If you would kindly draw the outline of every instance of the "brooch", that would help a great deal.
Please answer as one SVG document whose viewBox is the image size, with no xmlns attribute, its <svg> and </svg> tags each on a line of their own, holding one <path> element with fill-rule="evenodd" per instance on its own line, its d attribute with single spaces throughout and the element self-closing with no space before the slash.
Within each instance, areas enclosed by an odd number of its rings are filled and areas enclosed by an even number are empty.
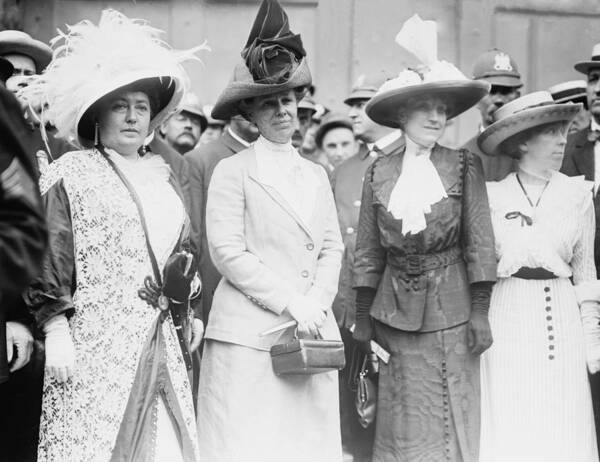
<svg viewBox="0 0 600 462">
<path fill-rule="evenodd" d="M 533 222 L 532 218 L 527 215 L 526 215 L 519 211 L 514 211 L 512 212 L 508 212 L 505 216 L 505 218 L 509 220 L 514 219 L 521 218 L 521 226 L 525 226 L 525 224 L 528 226 L 532 226 Z"/>
</svg>

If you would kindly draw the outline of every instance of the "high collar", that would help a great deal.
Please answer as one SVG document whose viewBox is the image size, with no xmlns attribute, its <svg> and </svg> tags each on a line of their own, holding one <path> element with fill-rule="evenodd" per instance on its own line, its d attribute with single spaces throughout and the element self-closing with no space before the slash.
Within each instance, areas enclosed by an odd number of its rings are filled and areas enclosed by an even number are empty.
<svg viewBox="0 0 600 462">
<path fill-rule="evenodd" d="M 294 149 L 291 140 L 286 143 L 276 143 L 266 139 L 262 135 L 256 140 L 255 145 L 260 149 L 270 153 L 275 153 L 286 154 L 292 156 L 294 152 Z"/>
</svg>

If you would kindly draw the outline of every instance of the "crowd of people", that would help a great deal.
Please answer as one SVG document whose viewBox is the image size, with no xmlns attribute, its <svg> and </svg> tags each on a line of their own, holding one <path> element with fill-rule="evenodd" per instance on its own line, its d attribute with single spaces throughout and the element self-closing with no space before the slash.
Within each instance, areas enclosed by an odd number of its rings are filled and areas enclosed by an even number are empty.
<svg viewBox="0 0 600 462">
<path fill-rule="evenodd" d="M 600 431 L 600 167 L 600 43 L 590 59 L 573 64 L 588 80 L 569 81 L 522 95 L 523 81 L 513 57 L 498 48 L 482 52 L 469 75 L 437 56 L 436 23 L 413 16 L 403 24 L 396 41 L 418 64 L 360 76 L 344 101 L 346 112 L 331 111 L 318 103 L 304 46 L 277 0 L 263 0 L 232 76 L 213 105 L 203 105 L 193 93 L 183 64 L 208 52 L 205 45 L 174 51 L 149 24 L 106 9 L 97 25 L 87 20 L 70 27 L 48 45 L 20 31 L 0 31 L 0 457 L 9 461 L 135 461 L 236 462 L 240 461 L 471 462 L 597 462 Z M 480 110 L 481 124 L 464 146 L 446 146 L 448 124 L 473 106 Z M 343 344 L 344 363 L 330 363 L 330 352 Z"/>
</svg>

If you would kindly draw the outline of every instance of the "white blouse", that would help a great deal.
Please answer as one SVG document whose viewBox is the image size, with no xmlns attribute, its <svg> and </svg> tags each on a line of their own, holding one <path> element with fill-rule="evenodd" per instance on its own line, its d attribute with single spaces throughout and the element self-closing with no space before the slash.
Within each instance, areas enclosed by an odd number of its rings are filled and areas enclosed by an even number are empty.
<svg viewBox="0 0 600 462">
<path fill-rule="evenodd" d="M 314 172 L 307 163 L 311 162 L 302 158 L 290 142 L 284 144 L 274 143 L 261 136 L 254 143 L 257 165 L 257 171 L 261 181 L 275 188 L 288 204 L 300 217 L 307 224 L 313 212 L 317 198 L 316 193 L 319 182 Z"/>
<path fill-rule="evenodd" d="M 567 278 L 573 276 L 575 284 L 596 279 L 596 272 L 594 262 L 594 242 L 595 222 L 592 198 L 592 184 L 582 177 L 568 177 L 556 171 L 542 194 L 538 207 L 532 207 L 519 184 L 515 173 L 509 174 L 504 180 L 497 182 L 488 182 L 487 186 L 498 261 L 498 277 L 503 278 L 509 277 L 522 267 L 541 267 L 561 277 Z M 533 201 L 537 201 L 540 191 L 525 187 Z M 526 223 L 531 218 L 531 226 Z"/>
</svg>

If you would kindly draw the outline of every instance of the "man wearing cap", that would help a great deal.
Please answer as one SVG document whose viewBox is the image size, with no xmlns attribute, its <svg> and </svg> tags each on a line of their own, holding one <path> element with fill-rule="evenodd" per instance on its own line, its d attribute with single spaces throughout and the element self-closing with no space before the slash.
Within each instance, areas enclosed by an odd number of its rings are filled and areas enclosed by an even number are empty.
<svg viewBox="0 0 600 462">
<path fill-rule="evenodd" d="M 494 122 L 494 112 L 505 104 L 520 96 L 520 89 L 523 85 L 517 66 L 513 58 L 502 50 L 494 48 L 480 55 L 475 62 L 473 70 L 473 79 L 486 81 L 491 84 L 490 93 L 480 100 L 477 106 L 481 114 L 481 121 L 480 132 Z M 491 157 L 484 154 L 477 145 L 478 133 L 462 147 L 476 154 L 481 158 L 486 181 L 499 181 L 514 169 L 514 161 L 507 156 L 501 156 Z"/>
<path fill-rule="evenodd" d="M 164 140 L 174 149 L 182 155 L 194 149 L 207 125 L 207 120 L 203 113 L 198 97 L 194 94 L 188 91 L 183 101 L 181 110 L 168 118 L 161 126 L 159 131 Z"/>
<path fill-rule="evenodd" d="M 572 102 L 575 103 L 582 103 L 583 107 L 574 119 L 569 128 L 568 135 L 573 134 L 588 127 L 591 122 L 587 104 L 587 82 L 583 80 L 573 80 L 571 81 L 563 82 L 550 87 L 548 90 L 551 94 L 555 102 L 560 103 Z"/>
<path fill-rule="evenodd" d="M 197 317 L 200 313 L 205 324 L 207 324 L 213 295 L 221 276 L 213 264 L 209 254 L 206 236 L 205 213 L 208 188 L 213 171 L 219 161 L 246 149 L 258 136 L 258 131 L 256 127 L 241 116 L 234 116 L 220 138 L 210 143 L 198 147 L 184 155 L 188 165 L 190 205 L 190 216 L 192 228 L 191 238 L 199 258 L 199 267 L 203 288 L 200 302 L 196 301 L 195 309 Z"/>
<path fill-rule="evenodd" d="M 352 288 L 352 272 L 364 173 L 378 155 L 391 155 L 402 150 L 404 145 L 400 130 L 389 128 L 375 122 L 368 117 L 365 111 L 366 103 L 375 95 L 379 88 L 387 79 L 384 73 L 368 75 L 362 75 L 358 78 L 349 95 L 344 102 L 349 108 L 349 116 L 355 136 L 360 142 L 358 153 L 342 163 L 335 171 L 332 180 L 335 201 L 338 211 L 338 218 L 345 246 L 337 295 L 333 304 L 333 308 L 345 346 L 348 367 L 343 371 L 344 376 L 340 381 L 340 399 L 342 439 L 345 448 L 353 454 L 355 462 L 371 460 L 374 437 L 374 424 L 365 429 L 360 425 L 354 402 L 356 393 L 349 384 L 356 378 L 356 371 L 350 365 L 361 361 L 361 353 L 349 329 L 355 324 L 355 292 Z"/>
<path fill-rule="evenodd" d="M 0 31 L 0 56 L 10 62 L 13 67 L 13 71 L 6 81 L 6 88 L 15 94 L 22 88 L 27 86 L 30 77 L 36 74 L 41 74 L 52 60 L 52 51 L 50 47 L 41 41 L 34 39 L 27 33 L 15 30 Z M 47 127 L 48 140 L 44 142 L 41 134 L 37 117 L 29 107 L 29 102 L 19 99 L 32 134 L 28 137 L 28 147 L 27 151 L 32 157 L 36 176 L 39 176 L 39 167 L 43 168 L 46 164 L 72 148 L 68 143 L 53 136 L 55 130 L 51 127 Z"/>
<path fill-rule="evenodd" d="M 298 126 L 292 137 L 292 144 L 299 152 L 302 145 L 308 129 L 311 124 L 313 115 L 316 111 L 315 102 L 311 95 L 308 92 L 301 101 L 299 101 L 297 109 L 298 122 Z"/>
<path fill-rule="evenodd" d="M 338 166 L 357 153 L 357 143 L 352 128 L 352 121 L 345 115 L 337 113 L 329 113 L 323 120 L 316 133 L 315 138 L 316 145 L 325 156 L 327 167 L 332 169 L 334 174 Z"/>
<path fill-rule="evenodd" d="M 587 104 L 591 117 L 590 125 L 568 137 L 561 171 L 567 175 L 572 176 L 584 175 L 586 180 L 594 182 L 593 191 L 596 225 L 594 248 L 594 258 L 598 278 L 600 278 L 600 198 L 598 194 L 600 183 L 600 120 L 600 43 L 593 47 L 592 56 L 590 60 L 579 62 L 574 66 L 575 70 L 587 75 L 587 84 L 586 88 Z M 590 381 L 598 446 L 600 446 L 600 373 L 590 375 Z"/>
<path fill-rule="evenodd" d="M 211 142 L 219 139 L 222 135 L 224 131 L 227 124 L 225 120 L 216 119 L 211 116 L 213 105 L 208 104 L 202 107 L 202 111 L 207 120 L 207 124 L 205 130 L 204 128 L 200 140 L 200 144 L 207 144 Z"/>
</svg>

